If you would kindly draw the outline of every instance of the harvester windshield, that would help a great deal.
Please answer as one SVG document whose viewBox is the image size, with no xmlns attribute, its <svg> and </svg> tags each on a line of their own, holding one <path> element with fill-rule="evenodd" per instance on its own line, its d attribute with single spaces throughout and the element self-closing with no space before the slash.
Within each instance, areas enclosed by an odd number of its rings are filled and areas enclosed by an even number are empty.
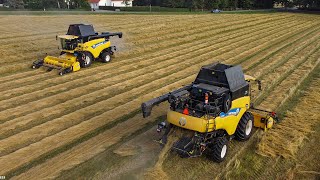
<svg viewBox="0 0 320 180">
<path fill-rule="evenodd" d="M 78 37 L 74 36 L 70 36 L 67 35 L 63 36 L 59 36 L 58 39 L 60 41 L 59 46 L 60 49 L 65 50 L 73 50 L 77 47 L 78 41 L 76 38 Z"/>
</svg>

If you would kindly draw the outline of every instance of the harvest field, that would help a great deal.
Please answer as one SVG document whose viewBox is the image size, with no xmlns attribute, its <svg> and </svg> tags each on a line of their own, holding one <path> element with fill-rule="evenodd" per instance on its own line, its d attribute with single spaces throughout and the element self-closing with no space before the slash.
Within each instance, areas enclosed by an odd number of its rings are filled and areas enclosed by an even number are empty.
<svg viewBox="0 0 320 180">
<path fill-rule="evenodd" d="M 82 178 L 110 179 L 117 178 L 140 178 L 144 176 L 152 176 L 175 179 L 190 179 L 237 178 L 262 179 L 266 177 L 295 178 L 319 178 L 320 174 L 319 148 L 319 141 L 313 139 L 319 137 L 320 83 L 320 15 L 280 13 L 266 13 L 264 14 L 214 14 L 148 15 L 131 14 L 115 15 L 4 15 L 0 16 L 0 53 L 1 57 L 0 76 L 0 174 L 13 179 L 32 179 L 55 178 L 61 179 Z M 152 142 L 154 127 L 159 121 L 165 119 L 167 104 L 156 107 L 150 118 L 143 119 L 140 110 L 140 103 L 192 82 L 201 66 L 217 61 L 232 64 L 241 64 L 245 72 L 262 80 L 263 89 L 253 100 L 261 108 L 277 111 L 284 120 L 268 132 L 257 130 L 248 142 L 240 143 L 232 140 L 227 160 L 220 164 L 211 162 L 205 158 L 181 159 L 172 152 L 158 158 L 161 149 Z M 111 38 L 119 50 L 112 62 L 107 64 L 95 63 L 89 68 L 63 76 L 58 76 L 57 71 L 33 70 L 30 67 L 33 61 L 44 57 L 46 53 L 53 55 L 59 55 L 55 36 L 66 32 L 68 24 L 85 23 L 93 24 L 97 31 L 124 32 L 123 39 Z M 158 160 L 161 173 L 151 170 Z M 304 160 L 303 153 L 312 157 L 309 161 Z M 143 170 L 150 167 L 148 174 Z"/>
</svg>

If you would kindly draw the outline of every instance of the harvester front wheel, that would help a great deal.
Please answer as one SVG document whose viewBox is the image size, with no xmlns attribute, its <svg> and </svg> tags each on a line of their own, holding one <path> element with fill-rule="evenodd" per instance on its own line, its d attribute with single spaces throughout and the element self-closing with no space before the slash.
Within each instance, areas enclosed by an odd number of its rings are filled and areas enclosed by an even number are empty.
<svg viewBox="0 0 320 180">
<path fill-rule="evenodd" d="M 80 58 L 80 60 L 79 60 L 81 68 L 85 68 L 90 66 L 91 65 L 93 60 L 93 55 L 92 57 L 91 53 L 87 52 L 84 52 Z"/>
<path fill-rule="evenodd" d="M 241 118 L 238 124 L 235 134 L 235 138 L 240 141 L 245 141 L 249 139 L 252 134 L 254 120 L 253 115 L 249 112 L 245 112 Z"/>
<path fill-rule="evenodd" d="M 107 63 L 111 61 L 112 60 L 111 53 L 107 51 L 105 53 L 104 51 L 101 55 L 101 60 L 103 63 Z"/>
<path fill-rule="evenodd" d="M 213 141 L 209 146 L 210 150 L 207 155 L 209 156 L 207 157 L 213 161 L 220 163 L 220 162 L 224 161 L 225 158 L 227 154 L 228 148 L 228 140 L 224 135 L 223 137 L 219 137 L 214 139 Z"/>
</svg>

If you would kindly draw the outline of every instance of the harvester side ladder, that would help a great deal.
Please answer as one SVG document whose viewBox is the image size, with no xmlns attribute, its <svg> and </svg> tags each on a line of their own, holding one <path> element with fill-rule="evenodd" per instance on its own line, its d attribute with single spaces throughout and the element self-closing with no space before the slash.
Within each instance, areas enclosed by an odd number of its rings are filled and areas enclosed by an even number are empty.
<svg viewBox="0 0 320 180">
<path fill-rule="evenodd" d="M 206 132 L 210 132 L 214 130 L 214 126 L 211 128 L 210 129 L 210 125 L 214 125 L 214 120 L 213 119 L 211 123 L 210 121 L 210 117 L 209 119 L 208 117 L 206 127 Z"/>
</svg>

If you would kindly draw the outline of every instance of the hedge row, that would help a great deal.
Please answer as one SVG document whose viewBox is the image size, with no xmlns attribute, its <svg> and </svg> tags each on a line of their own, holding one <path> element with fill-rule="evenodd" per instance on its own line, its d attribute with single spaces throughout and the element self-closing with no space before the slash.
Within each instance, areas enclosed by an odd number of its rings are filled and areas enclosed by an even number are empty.
<svg viewBox="0 0 320 180">
<path fill-rule="evenodd" d="M 127 7 L 123 7 L 105 6 L 99 6 L 99 9 L 104 10 L 110 10 L 115 11 L 116 9 L 120 9 L 120 11 L 134 11 L 141 12 L 150 11 L 150 6 L 139 6 Z M 187 12 L 190 10 L 187 8 L 172 8 L 156 6 L 152 6 L 151 9 L 152 12 Z"/>
</svg>

